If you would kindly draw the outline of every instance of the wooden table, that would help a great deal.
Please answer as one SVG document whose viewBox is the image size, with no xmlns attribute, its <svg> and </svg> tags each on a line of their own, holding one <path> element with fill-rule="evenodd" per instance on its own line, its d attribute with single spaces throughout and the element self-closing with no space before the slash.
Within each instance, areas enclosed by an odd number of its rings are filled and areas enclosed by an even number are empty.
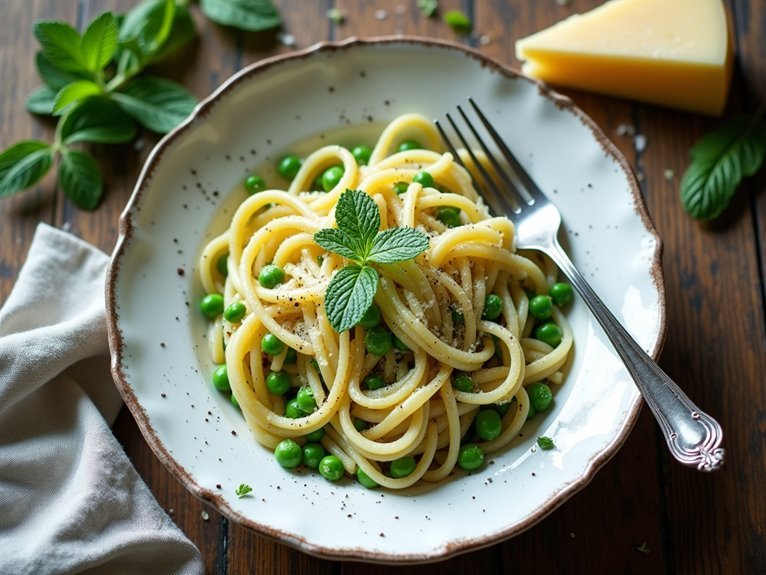
<svg viewBox="0 0 766 575">
<path fill-rule="evenodd" d="M 716 124 L 716 120 L 604 97 L 564 91 L 597 122 L 627 158 L 638 175 L 648 209 L 665 244 L 664 261 L 668 332 L 660 364 L 705 410 L 716 416 L 724 427 L 728 461 L 722 472 L 708 476 L 682 467 L 672 460 L 647 408 L 622 449 L 596 476 L 592 483 L 532 529 L 508 541 L 437 564 L 401 568 L 402 572 L 517 573 L 765 573 L 766 569 L 766 305 L 766 171 L 746 182 L 722 218 L 705 225 L 688 218 L 678 202 L 678 186 L 692 142 Z M 278 0 L 286 30 L 301 48 L 322 40 L 405 33 L 472 43 L 484 53 L 515 66 L 513 41 L 569 15 L 598 5 L 600 0 L 491 0 L 440 0 L 441 9 L 461 8 L 474 18 L 476 37 L 460 39 L 441 20 L 422 18 L 413 0 Z M 210 574 L 270 573 L 361 574 L 386 573 L 389 567 L 317 559 L 239 527 L 188 493 L 151 452 L 128 411 L 124 409 L 113 430 L 157 499 L 201 551 Z M 117 235 L 118 219 L 155 137 L 143 135 L 146 146 L 94 147 L 94 152 L 104 169 L 107 191 L 103 204 L 93 213 L 78 211 L 48 177 L 31 191 L 0 202 L 0 303 L 8 296 L 39 221 L 65 228 L 110 253 Z M 40 84 L 33 64 L 37 45 L 29 29 L 37 18 L 64 20 L 80 26 L 102 10 L 127 11 L 135 0 L 0 0 L 0 149 L 22 138 L 52 139 L 52 125 L 24 112 L 23 101 Z M 212 25 L 194 8 L 200 35 L 181 68 L 164 71 L 185 84 L 197 97 L 204 97 L 230 75 L 251 62 L 291 50 L 272 34 L 250 35 Z M 727 115 L 766 105 L 766 5 L 760 0 L 729 0 L 738 58 Z M 628 125 L 647 138 L 645 149 L 620 129 Z M 342 25 L 333 24 L 325 13 L 335 6 L 346 16 Z"/>
</svg>

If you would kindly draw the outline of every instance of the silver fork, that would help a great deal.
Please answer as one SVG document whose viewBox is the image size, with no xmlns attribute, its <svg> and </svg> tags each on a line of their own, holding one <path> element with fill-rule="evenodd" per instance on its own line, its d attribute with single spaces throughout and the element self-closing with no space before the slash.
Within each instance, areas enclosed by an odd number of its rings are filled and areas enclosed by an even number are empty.
<svg viewBox="0 0 766 575">
<path fill-rule="evenodd" d="M 502 155 L 504 162 L 497 158 L 461 107 L 456 106 L 460 116 L 499 177 L 493 178 L 477 159 L 468 141 L 451 116 L 447 113 L 446 118 L 460 142 L 459 146 L 455 145 L 439 122 L 435 121 L 436 126 L 451 153 L 460 162 L 457 147 L 465 148 L 476 168 L 472 174 L 477 183 L 482 183 L 483 197 L 495 213 L 507 215 L 515 225 L 517 248 L 538 250 L 549 256 L 569 280 L 601 325 L 635 382 L 658 422 L 673 456 L 684 465 L 703 471 L 714 471 L 723 466 L 725 451 L 720 445 L 723 435 L 721 427 L 716 420 L 698 408 L 688 397 L 633 339 L 597 295 L 560 246 L 557 237 L 561 221 L 560 213 L 530 177 L 473 100 L 469 98 L 469 102 L 480 121 Z"/>
</svg>

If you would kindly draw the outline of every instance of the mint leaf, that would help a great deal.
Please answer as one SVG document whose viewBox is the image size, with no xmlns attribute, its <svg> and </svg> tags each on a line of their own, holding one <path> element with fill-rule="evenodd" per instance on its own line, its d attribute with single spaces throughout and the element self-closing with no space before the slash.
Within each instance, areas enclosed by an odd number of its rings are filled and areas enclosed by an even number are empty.
<svg viewBox="0 0 766 575">
<path fill-rule="evenodd" d="M 48 21 L 39 21 L 34 24 L 34 34 L 42 46 L 44 54 L 53 65 L 62 70 L 73 72 L 87 72 L 88 68 L 85 64 L 80 48 L 80 35 L 71 25 L 62 22 Z"/>
<path fill-rule="evenodd" d="M 762 113 L 750 116 L 738 116 L 705 136 L 694 145 L 690 152 L 692 161 L 682 178 L 680 188 L 680 198 L 684 208 L 694 219 L 713 219 L 720 215 L 728 205 L 743 178 L 753 175 L 760 169 L 766 156 L 766 118 Z"/>
<path fill-rule="evenodd" d="M 25 103 L 25 106 L 28 111 L 35 114 L 46 115 L 52 115 L 53 111 L 54 103 L 57 93 L 56 91 L 47 86 L 43 86 L 31 94 L 27 99 Z"/>
<path fill-rule="evenodd" d="M 58 175 L 58 181 L 65 194 L 79 207 L 88 210 L 92 210 L 96 208 L 102 195 L 103 187 L 103 182 L 98 165 L 93 157 L 84 152 L 73 150 L 67 150 L 62 156 L 59 164 Z"/>
<path fill-rule="evenodd" d="M 197 33 L 196 26 L 189 10 L 186 6 L 176 5 L 175 15 L 172 22 L 172 26 L 165 40 L 162 45 L 152 56 L 151 61 L 156 62 L 161 61 L 169 57 L 193 39 Z"/>
<path fill-rule="evenodd" d="M 548 450 L 552 449 L 556 447 L 554 441 L 550 437 L 546 436 L 542 436 L 537 438 L 537 444 L 540 448 L 544 450 Z"/>
<path fill-rule="evenodd" d="M 260 31 L 280 26 L 281 20 L 279 13 L 270 0 L 200 0 L 200 8 L 206 16 L 217 23 L 250 31 Z"/>
<path fill-rule="evenodd" d="M 350 247 L 354 250 L 357 255 L 356 259 L 362 264 L 367 257 L 373 241 L 380 228 L 380 214 L 376 203 L 365 192 L 357 190 L 347 190 L 339 196 L 335 211 L 335 218 L 339 228 L 343 230 L 350 238 L 353 243 Z"/>
<path fill-rule="evenodd" d="M 394 227 L 383 231 L 377 234 L 373 241 L 372 248 L 367 259 L 379 263 L 392 263 L 415 258 L 429 247 L 429 239 L 427 235 L 417 229 L 406 227 Z"/>
<path fill-rule="evenodd" d="M 99 95 L 101 91 L 100 87 L 93 82 L 86 80 L 80 80 L 66 86 L 59 91 L 54 101 L 53 113 L 59 115 L 67 108 L 71 105 L 93 96 Z"/>
<path fill-rule="evenodd" d="M 10 196 L 33 185 L 45 175 L 51 166 L 53 155 L 51 147 L 43 141 L 21 141 L 4 150 L 0 155 L 0 197 Z"/>
<path fill-rule="evenodd" d="M 432 17 L 435 13 L 438 8 L 438 0 L 417 0 L 417 5 L 424 17 Z"/>
<path fill-rule="evenodd" d="M 86 100 L 81 103 L 62 118 L 59 130 L 61 139 L 66 146 L 76 142 L 116 143 L 128 142 L 134 138 L 137 130 L 135 122 L 114 102 L 103 97 L 94 97 Z"/>
<path fill-rule="evenodd" d="M 105 12 L 94 19 L 90 22 L 81 39 L 80 48 L 82 60 L 86 68 L 92 72 L 100 71 L 109 63 L 116 53 L 118 46 L 118 29 L 117 22 L 111 13 Z"/>
<path fill-rule="evenodd" d="M 472 27 L 472 21 L 462 10 L 450 10 L 443 14 L 443 21 L 458 34 L 468 34 Z"/>
<path fill-rule="evenodd" d="M 357 254 L 350 246 L 354 244 L 349 236 L 343 230 L 335 228 L 329 228 L 320 230 L 314 234 L 314 240 L 320 247 L 349 259 L 357 261 Z"/>
<path fill-rule="evenodd" d="M 134 80 L 119 92 L 112 93 L 112 97 L 124 111 L 148 129 L 160 133 L 166 133 L 173 129 L 193 111 L 197 103 L 196 99 L 180 85 L 174 82 L 157 77 L 145 76 Z"/>
<path fill-rule="evenodd" d="M 148 60 L 162 49 L 172 29 L 177 7 L 174 0 L 148 0 L 140 3 L 126 15 L 121 25 L 119 33 L 119 40 L 121 44 L 131 50 L 143 60 Z"/>
<path fill-rule="evenodd" d="M 74 72 L 63 70 L 54 65 L 44 53 L 41 51 L 36 53 L 36 68 L 41 78 L 45 84 L 54 90 L 58 91 L 65 86 L 76 81 L 89 78 L 89 74 L 82 72 Z"/>
<path fill-rule="evenodd" d="M 340 333 L 356 325 L 372 303 L 377 290 L 378 278 L 377 270 L 369 266 L 349 265 L 336 272 L 328 285 L 324 303 L 328 318 L 333 328 Z"/>
</svg>

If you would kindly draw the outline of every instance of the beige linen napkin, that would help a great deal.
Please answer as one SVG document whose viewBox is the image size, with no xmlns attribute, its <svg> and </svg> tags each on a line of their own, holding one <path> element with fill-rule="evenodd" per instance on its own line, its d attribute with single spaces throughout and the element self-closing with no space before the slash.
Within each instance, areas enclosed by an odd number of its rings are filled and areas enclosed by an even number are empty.
<svg viewBox="0 0 766 575">
<path fill-rule="evenodd" d="M 0 573 L 17 575 L 74 574 L 197 574 L 205 572 L 199 552 L 162 510 L 109 430 L 122 404 L 109 372 L 104 296 L 104 284 L 107 256 L 76 237 L 41 223 L 37 230 L 28 257 L 8 300 L 0 308 Z"/>
</svg>

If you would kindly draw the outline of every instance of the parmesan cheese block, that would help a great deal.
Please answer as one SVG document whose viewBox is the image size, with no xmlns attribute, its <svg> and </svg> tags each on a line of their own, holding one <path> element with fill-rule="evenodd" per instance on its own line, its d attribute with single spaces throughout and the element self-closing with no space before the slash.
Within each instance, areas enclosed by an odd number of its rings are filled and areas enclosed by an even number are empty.
<svg viewBox="0 0 766 575">
<path fill-rule="evenodd" d="M 721 0 L 612 0 L 589 12 L 573 16 L 516 43 L 516 57 L 525 62 L 521 71 L 528 75 L 550 83 L 712 115 L 721 115 L 726 102 L 732 67 L 732 49 L 726 12 Z"/>
</svg>

